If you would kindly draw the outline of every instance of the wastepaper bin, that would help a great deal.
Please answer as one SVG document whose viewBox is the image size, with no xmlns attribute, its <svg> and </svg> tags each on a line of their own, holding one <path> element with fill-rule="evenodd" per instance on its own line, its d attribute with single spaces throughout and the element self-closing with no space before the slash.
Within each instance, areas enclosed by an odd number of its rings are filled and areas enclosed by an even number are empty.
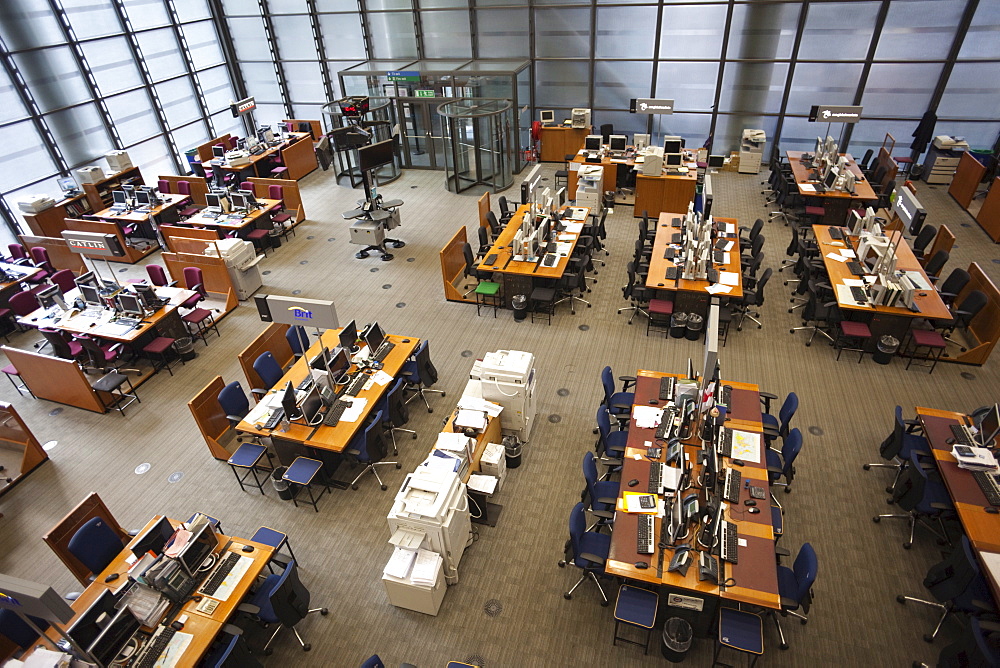
<svg viewBox="0 0 1000 668">
<path fill-rule="evenodd" d="M 289 487 L 289 483 L 283 479 L 283 476 L 289 467 L 281 466 L 274 469 L 271 474 L 271 482 L 280 499 L 285 500 L 290 500 L 294 497 Z"/>
<path fill-rule="evenodd" d="M 522 444 L 515 439 L 505 439 L 504 441 L 506 466 L 507 469 L 514 469 L 519 467 L 521 463 L 522 448 Z"/>
<path fill-rule="evenodd" d="M 691 625 L 686 621 L 678 617 L 674 617 L 666 620 L 662 634 L 662 641 L 661 650 L 662 656 L 672 662 L 677 663 L 684 661 L 693 641 L 693 631 Z"/>
<path fill-rule="evenodd" d="M 704 319 L 701 315 L 692 313 L 688 315 L 685 338 L 692 341 L 696 341 L 700 339 L 704 323 Z"/>
<path fill-rule="evenodd" d="M 877 342 L 877 349 L 873 356 L 873 361 L 879 364 L 888 365 L 899 348 L 900 342 L 895 338 L 889 335 L 882 335 Z"/>
<path fill-rule="evenodd" d="M 524 320 L 527 314 L 528 300 L 527 296 L 522 294 L 517 294 L 512 297 L 511 304 L 514 316 L 514 320 L 519 322 Z"/>
<path fill-rule="evenodd" d="M 683 312 L 678 312 L 671 315 L 670 334 L 671 338 L 684 338 L 687 327 L 688 314 Z"/>
<path fill-rule="evenodd" d="M 174 344 L 175 351 L 184 362 L 192 361 L 197 355 L 194 349 L 193 340 L 191 337 L 181 337 L 176 340 Z"/>
</svg>

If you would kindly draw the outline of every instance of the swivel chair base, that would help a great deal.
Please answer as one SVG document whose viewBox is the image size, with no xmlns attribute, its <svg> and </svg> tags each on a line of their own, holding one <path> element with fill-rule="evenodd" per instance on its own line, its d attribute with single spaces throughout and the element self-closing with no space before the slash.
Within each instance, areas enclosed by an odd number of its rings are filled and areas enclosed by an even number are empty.
<svg viewBox="0 0 1000 668">
<path fill-rule="evenodd" d="M 641 314 L 648 319 L 649 317 L 648 313 L 641 308 L 641 307 L 637 305 L 632 306 L 619 308 L 616 313 L 620 314 L 626 311 L 633 311 L 629 319 L 627 324 L 631 325 L 634 318 L 637 314 Z"/>
<path fill-rule="evenodd" d="M 571 308 L 571 314 L 576 315 L 575 302 L 579 301 L 584 304 L 586 304 L 587 308 L 591 308 L 592 304 L 588 301 L 580 297 L 576 296 L 569 296 L 561 299 L 557 301 L 553 304 L 553 308 L 558 305 L 565 302 L 569 301 Z"/>
<path fill-rule="evenodd" d="M 351 481 L 351 488 L 356 491 L 358 488 L 357 482 L 369 471 L 375 476 L 379 483 L 382 491 L 386 491 L 387 487 L 378 474 L 376 466 L 381 465 L 394 465 L 396 469 L 400 469 L 402 465 L 398 462 L 390 461 L 382 461 L 378 462 L 369 462 L 361 472 Z"/>
</svg>

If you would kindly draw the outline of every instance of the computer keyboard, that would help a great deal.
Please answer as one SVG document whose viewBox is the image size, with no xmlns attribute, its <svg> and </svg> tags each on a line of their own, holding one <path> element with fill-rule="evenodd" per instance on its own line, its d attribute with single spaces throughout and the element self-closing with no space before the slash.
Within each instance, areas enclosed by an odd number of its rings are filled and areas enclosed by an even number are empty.
<svg viewBox="0 0 1000 668">
<path fill-rule="evenodd" d="M 658 396 L 660 401 L 670 401 L 673 397 L 676 380 L 673 376 L 668 376 L 660 379 L 659 394 Z"/>
<path fill-rule="evenodd" d="M 655 462 L 651 464 L 649 471 L 648 486 L 649 493 L 659 494 L 661 489 L 663 469 L 665 468 L 665 464 Z"/>
<path fill-rule="evenodd" d="M 733 434 L 732 430 L 722 428 L 717 449 L 718 454 L 725 457 L 732 457 L 732 450 Z"/>
<path fill-rule="evenodd" d="M 989 503 L 993 506 L 1000 506 L 1000 480 L 998 480 L 1000 474 L 990 471 L 974 471 L 973 476 Z"/>
<path fill-rule="evenodd" d="M 313 384 L 313 379 L 311 375 L 307 375 L 296 387 L 296 390 L 300 391 L 304 391 L 308 389 Z"/>
<path fill-rule="evenodd" d="M 734 564 L 738 563 L 738 534 L 736 524 L 727 521 L 723 521 L 723 526 L 720 535 L 720 559 Z"/>
<path fill-rule="evenodd" d="M 654 532 L 654 515 L 643 514 L 637 517 L 637 553 L 642 554 L 653 554 L 655 545 Z"/>
<path fill-rule="evenodd" d="M 385 341 L 376 352 L 372 359 L 376 361 L 381 362 L 388 356 L 395 347 L 394 343 L 387 341 Z"/>
<path fill-rule="evenodd" d="M 263 424 L 263 429 L 270 430 L 274 429 L 281 421 L 285 415 L 283 407 L 273 408 L 270 415 L 267 420 Z"/>
<path fill-rule="evenodd" d="M 141 320 L 136 318 L 128 318 L 118 317 L 115 322 L 119 325 L 131 327 L 137 327 L 141 322 Z"/>
<path fill-rule="evenodd" d="M 542 264 L 547 267 L 550 267 L 556 264 L 558 257 L 554 254 L 545 254 Z"/>
<path fill-rule="evenodd" d="M 130 668 L 153 668 L 157 663 L 161 654 L 166 648 L 177 631 L 171 627 L 165 626 L 159 626 L 155 632 L 143 646 L 136 658 L 129 664 Z"/>
<path fill-rule="evenodd" d="M 867 303 L 868 299 L 867 295 L 863 287 L 856 286 L 851 286 L 850 289 L 852 296 L 856 302 L 863 303 Z"/>
<path fill-rule="evenodd" d="M 848 261 L 846 265 L 851 274 L 857 276 L 865 275 L 867 273 L 863 266 L 859 262 L 855 261 Z"/>
<path fill-rule="evenodd" d="M 675 265 L 667 268 L 665 272 L 665 278 L 669 280 L 673 280 L 677 279 L 678 275 L 678 269 Z"/>
<path fill-rule="evenodd" d="M 492 265 L 497 261 L 498 254 L 493 253 L 486 256 L 482 264 L 488 265 Z"/>
<path fill-rule="evenodd" d="M 742 483 L 742 478 L 740 472 L 731 468 L 727 469 L 724 487 L 724 498 L 731 503 L 738 503 L 740 494 L 740 487 Z"/>
<path fill-rule="evenodd" d="M 951 424 L 950 427 L 953 435 L 957 443 L 963 445 L 970 447 L 978 447 L 979 444 L 975 441 L 967 426 L 960 424 Z"/>
<path fill-rule="evenodd" d="M 362 391 L 364 384 L 368 381 L 368 376 L 361 373 L 359 373 L 354 376 L 345 389 L 344 394 L 352 397 L 356 396 Z"/>
<path fill-rule="evenodd" d="M 202 216 L 205 218 L 212 219 L 217 219 L 221 214 L 218 212 L 202 212 Z"/>
<path fill-rule="evenodd" d="M 216 592 L 230 572 L 239 562 L 240 558 L 239 553 L 229 552 L 221 561 L 198 592 L 211 597 Z"/>
<path fill-rule="evenodd" d="M 828 231 L 831 238 L 837 240 L 844 240 L 844 230 L 839 227 L 830 227 Z"/>
<path fill-rule="evenodd" d="M 330 406 L 325 415 L 323 420 L 323 424 L 329 426 L 336 426 L 346 409 L 352 406 L 348 402 L 337 400 Z"/>
</svg>

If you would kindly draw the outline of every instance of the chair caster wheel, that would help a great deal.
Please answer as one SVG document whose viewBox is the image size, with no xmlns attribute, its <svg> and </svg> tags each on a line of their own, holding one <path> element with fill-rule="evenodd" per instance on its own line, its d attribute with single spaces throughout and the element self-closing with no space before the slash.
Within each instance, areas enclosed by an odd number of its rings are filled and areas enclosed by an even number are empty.
<svg viewBox="0 0 1000 668">
<path fill-rule="evenodd" d="M 382 491 L 386 491 L 387 490 L 387 486 L 383 484 L 382 486 L 381 484 L 381 489 Z"/>
<path fill-rule="evenodd" d="M 933 643 L 934 639 L 934 637 L 930 635 L 926 634 L 923 635 L 923 640 L 928 643 Z"/>
<path fill-rule="evenodd" d="M 885 488 L 885 492 L 889 494 L 890 494 L 893 492 L 893 488 L 890 486 L 889 486 Z"/>
<path fill-rule="evenodd" d="M 307 652 L 311 650 L 311 644 L 305 644 L 303 647 L 303 651 Z"/>
<path fill-rule="evenodd" d="M 811 347 L 811 342 L 808 342 L 804 345 L 807 347 Z"/>
<path fill-rule="evenodd" d="M 880 517 L 876 516 L 872 518 L 872 521 L 875 523 L 879 523 L 880 521 Z"/>
<path fill-rule="evenodd" d="M 782 644 L 780 644 L 780 649 L 783 650 L 787 650 L 789 647 L 789 645 L 784 643 Z"/>
<path fill-rule="evenodd" d="M 905 604 L 906 598 L 902 595 L 897 595 L 896 599 L 898 603 Z"/>
<path fill-rule="evenodd" d="M 565 561 L 561 561 L 557 563 L 558 567 L 563 568 L 566 566 L 566 562 Z"/>
<path fill-rule="evenodd" d="M 358 485 L 354 484 L 351 485 L 352 490 L 358 490 Z"/>
<path fill-rule="evenodd" d="M 270 656 L 273 652 L 274 651 L 270 648 L 268 648 L 264 650 L 263 653 L 265 656 Z"/>
<path fill-rule="evenodd" d="M 587 307 L 590 308 L 593 306 L 591 304 L 587 304 Z"/>
<path fill-rule="evenodd" d="M 395 467 L 398 471 L 399 468 L 400 470 L 402 465 L 399 463 L 398 462 L 395 466 Z"/>
<path fill-rule="evenodd" d="M 912 545 L 911 543 L 904 543 L 903 546 L 903 548 L 908 550 L 911 549 Z"/>
<path fill-rule="evenodd" d="M 603 601 L 601 604 L 602 607 L 608 607 L 609 603 L 609 601 Z"/>
<path fill-rule="evenodd" d="M 865 464 L 864 466 L 863 464 L 863 470 L 867 471 L 871 468 L 869 464 Z"/>
<path fill-rule="evenodd" d="M 567 600 L 571 600 L 572 599 L 572 595 L 568 594 L 564 594 L 564 598 Z"/>
<path fill-rule="evenodd" d="M 418 435 L 415 432 L 412 436 L 412 440 L 418 439 L 417 438 Z"/>
<path fill-rule="evenodd" d="M 320 610 L 320 614 L 323 616 L 327 616 L 329 613 L 329 609 L 327 608 L 323 608 Z"/>
<path fill-rule="evenodd" d="M 432 408 L 428 408 L 428 413 L 433 413 L 433 409 Z"/>
</svg>

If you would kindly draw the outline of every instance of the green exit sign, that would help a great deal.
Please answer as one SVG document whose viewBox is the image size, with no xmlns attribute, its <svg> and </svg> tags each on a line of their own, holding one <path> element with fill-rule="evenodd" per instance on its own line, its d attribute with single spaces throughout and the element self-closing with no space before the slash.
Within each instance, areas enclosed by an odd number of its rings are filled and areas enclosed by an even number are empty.
<svg viewBox="0 0 1000 668">
<path fill-rule="evenodd" d="M 418 89 L 414 92 L 416 92 L 416 97 L 432 98 L 435 97 L 435 91 L 431 89 Z"/>
</svg>

